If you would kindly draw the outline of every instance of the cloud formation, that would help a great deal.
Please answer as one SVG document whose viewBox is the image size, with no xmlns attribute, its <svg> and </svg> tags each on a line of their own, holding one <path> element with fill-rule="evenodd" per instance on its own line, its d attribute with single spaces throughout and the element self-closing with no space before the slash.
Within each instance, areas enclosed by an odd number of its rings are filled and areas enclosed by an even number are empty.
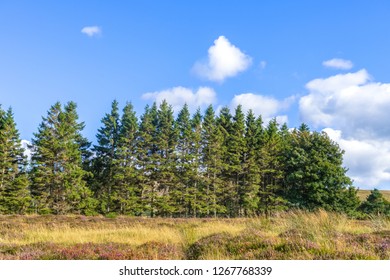
<svg viewBox="0 0 390 280">
<path fill-rule="evenodd" d="M 100 35 L 102 31 L 100 27 L 96 26 L 85 26 L 87 27 L 82 28 L 81 32 L 84 34 L 85 34 L 90 37 L 96 36 Z"/>
<path fill-rule="evenodd" d="M 227 78 L 235 76 L 239 73 L 244 71 L 251 65 L 252 61 L 251 57 L 245 54 L 238 48 L 230 43 L 228 39 L 223 36 L 221 36 L 213 42 L 215 44 L 208 49 L 208 60 L 205 62 L 198 62 L 194 65 L 193 69 L 195 73 L 199 76 L 207 79 L 212 81 L 223 82 Z"/>
<path fill-rule="evenodd" d="M 390 84 L 374 82 L 368 72 L 363 69 L 353 73 L 341 74 L 325 78 L 312 80 L 305 85 L 309 93 L 301 98 L 299 104 L 301 117 L 303 121 L 318 128 L 323 128 L 333 140 L 339 143 L 341 148 L 345 150 L 345 164 L 349 169 L 348 173 L 358 187 L 375 187 L 379 188 L 384 185 L 390 186 L 390 128 L 387 123 L 390 116 Z"/>
<path fill-rule="evenodd" d="M 353 180 L 355 186 L 359 186 L 365 188 L 383 188 L 390 185 L 390 142 L 372 139 L 368 140 L 362 140 L 351 138 L 344 138 L 344 136 L 340 130 L 335 130 L 331 128 L 326 128 L 322 131 L 326 132 L 331 139 L 339 144 L 341 149 L 345 150 L 344 160 L 344 164 L 349 169 L 348 174 Z"/>
<path fill-rule="evenodd" d="M 232 110 L 236 108 L 240 103 L 244 112 L 248 112 L 251 108 L 256 115 L 261 115 L 265 123 L 266 123 L 272 118 L 276 117 L 277 121 L 281 124 L 288 121 L 287 115 L 277 115 L 282 111 L 288 108 L 294 100 L 294 96 L 281 101 L 271 97 L 249 93 L 245 93 L 243 94 L 235 95 L 231 102 L 230 106 Z"/>
<path fill-rule="evenodd" d="M 309 95 L 303 96 L 300 100 L 300 112 L 303 120 L 317 127 L 331 127 L 341 130 L 348 137 L 352 136 L 360 139 L 383 138 L 390 139 L 390 126 L 387 125 L 387 121 L 390 117 L 390 84 L 372 82 L 370 75 L 364 69 L 354 73 L 341 74 L 324 79 L 316 79 L 307 83 L 306 87 L 309 91 Z"/>
<path fill-rule="evenodd" d="M 165 100 L 172 106 L 174 111 L 177 112 L 182 108 L 186 102 L 190 109 L 196 109 L 199 107 L 207 106 L 216 102 L 216 95 L 215 91 L 211 88 L 207 87 L 201 87 L 195 92 L 191 89 L 179 86 L 165 90 L 142 94 L 142 99 L 147 100 L 152 100 L 159 104 L 164 100 Z"/>
<path fill-rule="evenodd" d="M 353 63 L 351 61 L 338 58 L 333 58 L 333 59 L 325 61 L 321 64 L 326 67 L 331 68 L 344 70 L 348 70 L 352 68 L 353 67 Z"/>
</svg>

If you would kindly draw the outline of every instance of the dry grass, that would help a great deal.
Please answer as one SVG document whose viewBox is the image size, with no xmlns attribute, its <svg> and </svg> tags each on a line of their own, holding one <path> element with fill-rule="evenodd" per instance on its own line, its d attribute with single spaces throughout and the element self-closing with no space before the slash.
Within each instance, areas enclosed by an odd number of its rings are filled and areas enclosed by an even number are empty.
<svg viewBox="0 0 390 280">
<path fill-rule="evenodd" d="M 0 216 L 0 259 L 390 259 L 390 220 L 382 217 L 364 221 L 352 220 L 343 215 L 321 211 L 314 213 L 308 213 L 298 212 L 281 213 L 268 219 L 264 217 L 239 219 L 168 219 L 158 218 L 154 219 L 142 218 L 120 217 L 112 219 L 101 217 L 67 216 Z"/>
</svg>

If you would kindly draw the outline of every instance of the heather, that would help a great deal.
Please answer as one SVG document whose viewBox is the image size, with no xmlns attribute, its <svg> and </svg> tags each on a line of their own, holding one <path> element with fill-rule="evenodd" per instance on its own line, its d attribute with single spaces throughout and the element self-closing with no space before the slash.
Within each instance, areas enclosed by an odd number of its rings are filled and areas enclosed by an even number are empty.
<svg viewBox="0 0 390 280">
<path fill-rule="evenodd" d="M 291 212 L 280 212 L 269 217 L 263 216 L 252 218 L 219 219 L 209 218 L 200 219 L 142 218 L 120 216 L 113 218 L 99 216 L 91 217 L 75 215 L 52 215 L 0 216 L 0 259 L 37 259 L 41 260 L 50 259 L 63 260 L 84 259 L 91 260 L 108 259 L 116 260 L 127 259 L 131 260 L 142 259 L 168 260 L 193 259 L 241 259 L 245 260 L 264 259 L 285 259 L 324 260 L 328 259 L 345 260 L 357 260 L 361 259 L 390 260 L 390 220 L 382 215 L 363 220 L 350 219 L 345 215 L 321 210 L 314 212 L 295 211 Z"/>
</svg>

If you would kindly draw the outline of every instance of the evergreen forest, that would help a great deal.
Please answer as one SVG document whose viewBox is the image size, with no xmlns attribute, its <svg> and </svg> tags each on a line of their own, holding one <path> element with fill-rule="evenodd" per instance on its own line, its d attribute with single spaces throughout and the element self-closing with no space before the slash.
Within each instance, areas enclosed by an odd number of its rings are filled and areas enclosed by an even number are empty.
<svg viewBox="0 0 390 280">
<path fill-rule="evenodd" d="M 270 215 L 275 212 L 293 209 L 301 209 L 311 211 L 321 209 L 353 215 L 384 214 L 390 215 L 390 204 L 377 189 L 372 191 L 366 201 L 361 202 L 343 164 L 343 150 L 323 132 L 311 131 L 305 123 L 293 130 L 273 119 L 266 123 L 252 111 L 244 112 L 240 105 L 232 113 L 228 107 L 223 107 L 217 114 L 211 105 L 205 111 L 197 110 L 193 115 L 186 104 L 175 115 L 171 106 L 166 101 L 146 107 L 139 119 L 130 102 L 120 111 L 118 102 L 114 100 L 111 105 L 111 110 L 102 117 L 101 126 L 97 132 L 94 145 L 82 135 L 84 123 L 79 120 L 76 102 L 62 104 L 58 102 L 51 106 L 39 125 L 29 147 L 32 153 L 31 158 L 26 158 L 11 108 L 7 110 L 0 108 L 0 214 L 45 214 L 122 215 L 156 217 L 249 217 L 259 215 Z"/>
</svg>

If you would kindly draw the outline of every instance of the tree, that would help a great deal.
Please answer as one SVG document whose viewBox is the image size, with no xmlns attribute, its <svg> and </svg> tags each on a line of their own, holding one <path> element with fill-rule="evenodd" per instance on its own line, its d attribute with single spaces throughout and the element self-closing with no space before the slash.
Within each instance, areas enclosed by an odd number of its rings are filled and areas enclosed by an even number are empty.
<svg viewBox="0 0 390 280">
<path fill-rule="evenodd" d="M 190 212 L 193 210 L 192 203 L 194 196 L 194 186 L 192 180 L 195 171 L 193 166 L 195 154 L 192 154 L 193 138 L 192 124 L 190 118 L 190 114 L 187 103 L 185 104 L 179 113 L 175 124 L 178 135 L 176 150 L 177 157 L 176 158 L 176 176 L 178 181 L 176 190 L 173 194 L 178 214 L 184 216 L 188 217 Z"/>
<path fill-rule="evenodd" d="M 216 123 L 215 113 L 211 105 L 206 110 L 202 130 L 202 143 L 203 151 L 202 166 L 204 174 L 204 199 L 205 197 L 203 215 L 217 217 L 217 214 L 221 214 L 226 212 L 226 207 L 222 204 L 225 195 L 225 191 L 223 188 L 223 180 L 222 175 L 223 167 L 223 163 L 222 159 L 223 155 L 223 150 L 224 136 L 221 129 L 219 129 Z"/>
<path fill-rule="evenodd" d="M 137 137 L 138 129 L 138 121 L 132 105 L 131 103 L 127 103 L 123 110 L 123 114 L 120 123 L 119 136 L 117 146 L 117 156 L 113 163 L 114 169 L 114 173 L 113 177 L 114 185 L 113 201 L 115 205 L 115 211 L 124 214 L 138 215 L 142 214 L 142 208 L 139 199 L 140 195 L 140 189 L 137 184 L 136 152 Z"/>
<path fill-rule="evenodd" d="M 350 178 L 345 175 L 347 171 L 342 165 L 344 151 L 324 133 L 312 132 L 311 133 L 307 125 L 302 124 L 299 129 L 294 131 L 291 136 L 292 141 L 291 148 L 287 153 L 287 158 L 285 170 L 286 174 L 287 199 L 296 207 L 312 210 L 319 208 L 335 211 L 345 210 L 345 205 L 349 205 L 353 199 L 353 191 L 348 190 L 353 187 Z"/>
<path fill-rule="evenodd" d="M 157 107 L 155 102 L 152 107 L 146 106 L 143 114 L 140 119 L 141 120 L 137 137 L 136 146 L 136 164 L 138 171 L 137 181 L 140 188 L 140 200 L 143 214 L 149 215 L 150 217 L 154 217 L 156 213 L 157 187 L 156 177 L 157 161 L 157 149 L 155 144 L 156 140 L 156 129 L 158 121 L 157 118 Z"/>
<path fill-rule="evenodd" d="M 243 164 L 242 168 L 243 170 L 243 184 L 242 191 L 240 194 L 240 204 L 244 212 L 245 216 L 257 214 L 259 202 L 259 192 L 261 176 L 260 170 L 261 170 L 259 162 L 260 154 L 260 146 L 263 132 L 261 115 L 256 121 L 255 115 L 251 109 L 246 116 L 245 141 L 245 146 Z"/>
<path fill-rule="evenodd" d="M 245 124 L 245 116 L 242 110 L 242 106 L 239 104 L 235 110 L 235 114 L 231 126 L 231 130 L 228 136 L 228 139 L 226 143 L 227 147 L 227 156 L 228 172 L 227 176 L 229 181 L 229 185 L 231 185 L 233 190 L 232 197 L 231 216 L 242 216 L 244 213 L 244 209 L 243 207 L 246 196 L 243 179 L 244 179 L 243 167 L 245 154 L 245 131 L 246 133 Z"/>
<path fill-rule="evenodd" d="M 11 108 L 5 112 L 0 106 L 0 214 L 25 214 L 30 205 L 31 199 L 28 188 L 29 184 L 26 172 L 26 159 L 23 153 L 24 149 L 22 148 L 18 130 L 14 121 L 13 114 Z"/>
<path fill-rule="evenodd" d="M 175 150 L 177 139 L 177 132 L 174 125 L 174 120 L 172 107 L 164 100 L 160 105 L 157 114 L 157 121 L 155 142 L 157 150 L 155 162 L 157 168 L 155 175 L 158 187 L 157 207 L 160 215 L 166 216 L 170 216 L 177 210 L 175 207 L 174 196 L 176 196 L 179 191 L 176 187 L 177 185 L 175 173 L 176 165 L 176 159 Z"/>
<path fill-rule="evenodd" d="M 267 215 L 277 210 L 285 209 L 286 201 L 281 197 L 282 189 L 282 183 L 284 175 L 283 171 L 282 152 L 282 138 L 279 132 L 279 126 L 276 119 L 272 119 L 262 135 L 260 147 L 260 156 L 259 160 L 261 171 L 261 179 L 259 211 Z"/>
<path fill-rule="evenodd" d="M 118 103 L 115 99 L 111 105 L 111 111 L 103 117 L 101 121 L 103 126 L 98 131 L 96 136 L 98 145 L 93 145 L 93 150 L 95 154 L 92 164 L 92 168 L 94 176 L 92 187 L 96 198 L 101 202 L 101 210 L 104 213 L 114 212 L 116 207 L 113 196 L 115 182 L 113 178 L 115 174 L 115 165 L 117 158 L 117 150 L 120 134 L 120 120 Z"/>
<path fill-rule="evenodd" d="M 80 144 L 81 132 L 84 127 L 84 123 L 78 121 L 78 116 L 76 111 L 77 105 L 73 102 L 68 102 L 62 110 L 61 104 L 57 102 L 50 109 L 46 118 L 44 118 L 34 136 L 32 143 L 33 151 L 31 177 L 32 182 L 31 189 L 35 211 L 39 213 L 52 213 L 56 214 L 79 213 L 87 214 L 92 212 L 96 202 L 90 198 L 91 192 L 86 186 L 85 178 L 88 173 L 82 169 L 82 150 Z"/>
<path fill-rule="evenodd" d="M 363 213 L 370 214 L 378 215 L 385 214 L 390 215 L 390 206 L 389 202 L 385 199 L 383 195 L 378 189 L 375 189 L 371 191 L 369 195 L 363 203 L 359 206 L 359 210 L 363 212 Z"/>
</svg>

